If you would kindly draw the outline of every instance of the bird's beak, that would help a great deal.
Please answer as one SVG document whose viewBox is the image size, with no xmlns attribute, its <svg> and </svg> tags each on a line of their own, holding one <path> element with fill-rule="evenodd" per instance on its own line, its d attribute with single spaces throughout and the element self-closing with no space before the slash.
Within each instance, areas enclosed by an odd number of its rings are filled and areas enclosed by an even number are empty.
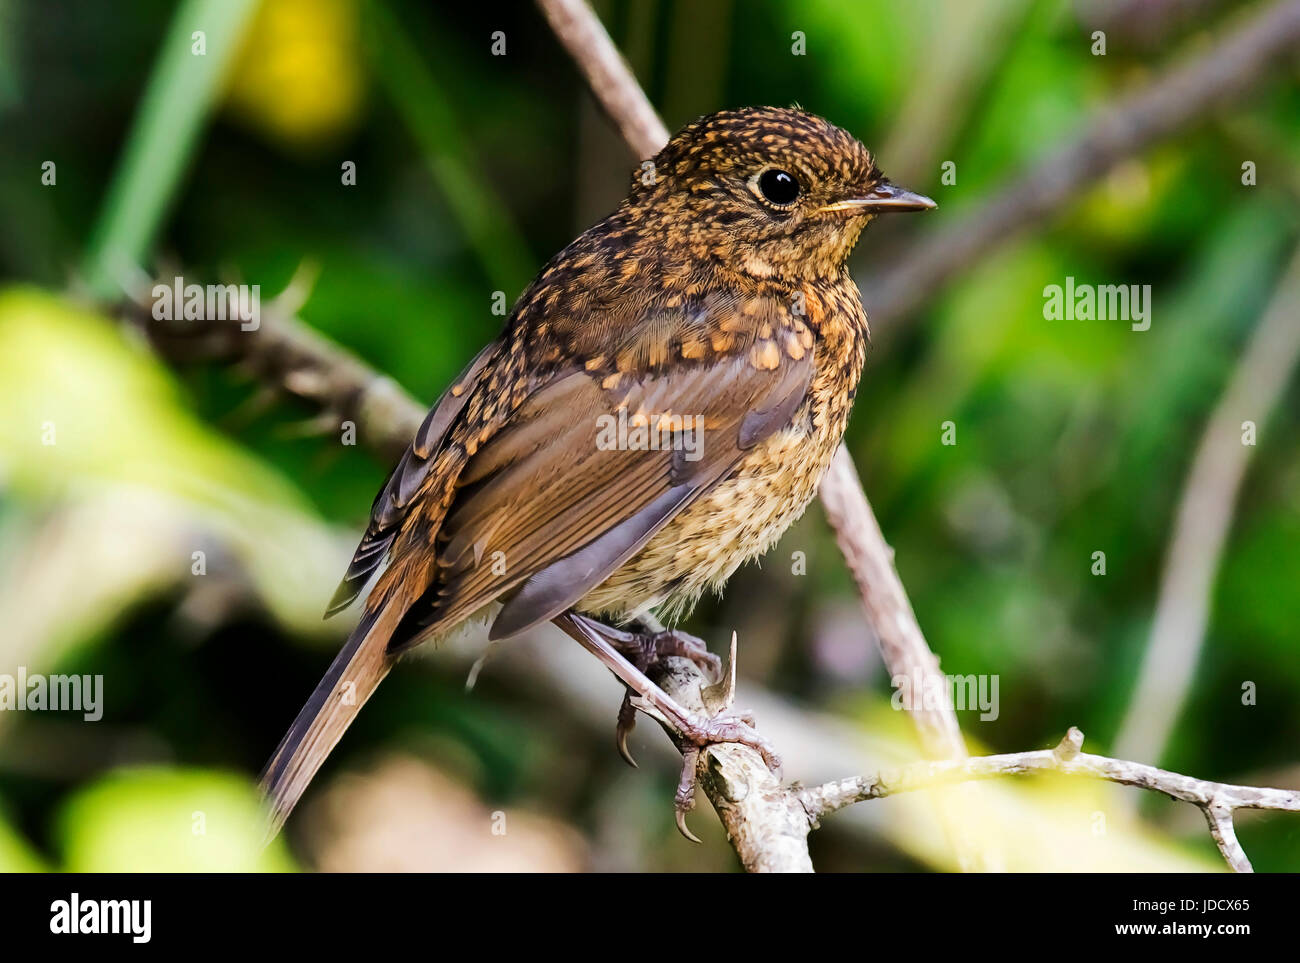
<svg viewBox="0 0 1300 963">
<path fill-rule="evenodd" d="M 927 197 L 898 187 L 886 181 L 881 181 L 872 190 L 862 197 L 845 199 L 822 207 L 818 213 L 841 212 L 868 213 L 902 211 L 917 211 L 934 209 L 938 206 L 933 200 Z"/>
</svg>

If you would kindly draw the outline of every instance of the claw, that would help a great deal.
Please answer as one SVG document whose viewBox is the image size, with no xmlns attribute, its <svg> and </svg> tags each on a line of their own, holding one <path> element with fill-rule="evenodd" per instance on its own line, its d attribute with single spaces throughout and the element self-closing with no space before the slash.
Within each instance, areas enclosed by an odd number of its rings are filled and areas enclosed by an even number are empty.
<svg viewBox="0 0 1300 963">
<path fill-rule="evenodd" d="M 675 812 L 676 820 L 676 824 L 679 831 L 686 839 L 697 844 L 703 842 L 699 838 L 692 833 L 686 823 L 686 812 L 680 809 Z"/>
<path fill-rule="evenodd" d="M 702 841 L 692 833 L 686 823 L 686 815 L 693 810 L 695 803 L 695 793 L 696 771 L 701 749 L 697 747 L 688 747 L 683 752 L 683 768 L 674 800 L 675 819 L 678 830 L 687 839 L 698 844 Z"/>
<path fill-rule="evenodd" d="M 636 711 L 644 712 L 667 729 L 682 753 L 683 766 L 675 799 L 675 820 L 681 835 L 694 842 L 701 842 L 686 825 L 686 815 L 694 809 L 696 774 L 701 752 L 715 744 L 740 743 L 760 753 L 766 765 L 780 779 L 781 761 L 769 743 L 755 730 L 753 716 L 732 710 L 736 690 L 737 638 L 734 632 L 725 672 L 721 660 L 710 653 L 702 641 L 684 633 L 671 630 L 635 633 L 605 626 L 581 614 L 569 612 L 555 619 L 556 624 L 598 658 L 626 687 L 616 730 L 616 744 L 621 757 L 635 767 L 626 739 L 634 728 Z M 703 687 L 705 715 L 701 717 L 684 709 L 645 673 L 667 655 L 692 660 L 715 682 Z"/>
<path fill-rule="evenodd" d="M 627 739 L 635 728 L 636 716 L 636 709 L 632 702 L 632 691 L 626 690 L 619 710 L 616 729 L 616 743 L 619 754 L 632 768 L 639 768 L 627 744 Z"/>
</svg>

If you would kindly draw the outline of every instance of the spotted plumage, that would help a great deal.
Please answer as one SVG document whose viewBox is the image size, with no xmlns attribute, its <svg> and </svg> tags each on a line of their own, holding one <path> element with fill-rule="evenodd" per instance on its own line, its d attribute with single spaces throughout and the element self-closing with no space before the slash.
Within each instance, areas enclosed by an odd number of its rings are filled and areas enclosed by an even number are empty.
<svg viewBox="0 0 1300 963">
<path fill-rule="evenodd" d="M 265 782 L 279 820 L 285 816 L 354 714 L 401 652 L 493 611 L 492 637 L 505 637 L 570 610 L 619 621 L 653 608 L 671 618 L 683 614 L 705 590 L 720 588 L 739 565 L 767 550 L 810 502 L 846 425 L 866 352 L 868 322 L 845 262 L 864 225 L 880 210 L 932 206 L 888 184 L 865 147 L 844 131 L 800 110 L 766 108 L 714 113 L 683 129 L 634 179 L 623 204 L 552 259 L 517 301 L 502 335 L 475 358 L 431 412 L 376 499 L 368 527 L 331 608 L 344 608 L 378 572 L 357 628 L 269 764 Z M 664 431 L 661 444 L 605 443 L 612 424 Z"/>
</svg>

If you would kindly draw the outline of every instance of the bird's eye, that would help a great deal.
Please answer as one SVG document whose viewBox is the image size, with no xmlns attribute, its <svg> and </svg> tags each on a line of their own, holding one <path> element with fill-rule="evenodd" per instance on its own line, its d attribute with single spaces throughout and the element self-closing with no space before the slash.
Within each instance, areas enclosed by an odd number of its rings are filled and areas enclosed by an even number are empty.
<svg viewBox="0 0 1300 963">
<path fill-rule="evenodd" d="M 783 170 L 773 168 L 763 172 L 758 179 L 758 188 L 764 198 L 771 204 L 783 206 L 793 203 L 800 194 L 800 185 L 793 175 Z"/>
</svg>

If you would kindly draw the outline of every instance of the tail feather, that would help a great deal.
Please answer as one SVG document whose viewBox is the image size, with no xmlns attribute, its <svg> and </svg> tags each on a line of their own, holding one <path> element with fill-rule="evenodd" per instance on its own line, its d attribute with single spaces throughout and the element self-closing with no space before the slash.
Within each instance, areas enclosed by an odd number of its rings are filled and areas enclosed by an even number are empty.
<svg viewBox="0 0 1300 963">
<path fill-rule="evenodd" d="M 387 643 L 403 614 L 403 606 L 383 603 L 366 613 L 339 653 L 299 714 L 264 770 L 260 784 L 269 806 L 268 838 L 273 837 L 280 829 L 314 776 L 360 710 L 387 674 L 394 660 L 387 650 Z"/>
</svg>

